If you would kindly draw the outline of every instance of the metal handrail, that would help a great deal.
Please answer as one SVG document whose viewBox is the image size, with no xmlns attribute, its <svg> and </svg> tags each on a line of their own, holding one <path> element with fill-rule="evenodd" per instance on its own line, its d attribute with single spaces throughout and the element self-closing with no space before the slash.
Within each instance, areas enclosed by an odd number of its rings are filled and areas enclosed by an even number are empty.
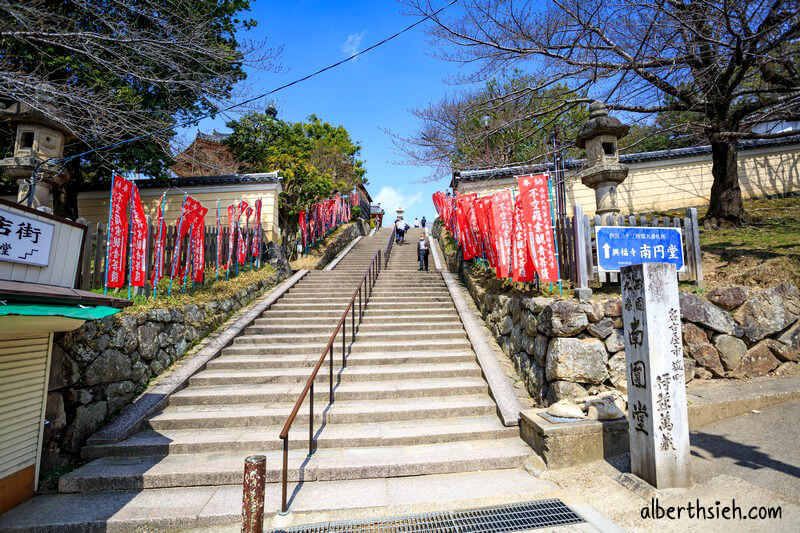
<svg viewBox="0 0 800 533">
<path fill-rule="evenodd" d="M 386 248 L 384 254 L 384 269 L 388 268 L 388 263 L 389 259 L 393 246 L 396 236 L 396 228 L 394 226 L 391 234 Z"/>
<path fill-rule="evenodd" d="M 282 505 L 281 513 L 287 512 L 288 444 L 288 434 L 301 406 L 309 392 L 311 393 L 309 404 L 309 456 L 315 452 L 315 446 L 313 417 L 314 409 L 314 381 L 328 354 L 330 353 L 329 382 L 329 405 L 334 402 L 333 374 L 334 342 L 342 329 L 342 368 L 346 367 L 346 328 L 348 312 L 352 311 L 351 326 L 351 342 L 355 342 L 356 325 L 355 302 L 358 297 L 358 323 L 361 324 L 364 310 L 382 267 L 381 262 L 381 250 L 378 250 L 372 260 L 357 288 L 354 292 L 334 331 L 313 370 L 279 436 L 283 441 Z"/>
</svg>

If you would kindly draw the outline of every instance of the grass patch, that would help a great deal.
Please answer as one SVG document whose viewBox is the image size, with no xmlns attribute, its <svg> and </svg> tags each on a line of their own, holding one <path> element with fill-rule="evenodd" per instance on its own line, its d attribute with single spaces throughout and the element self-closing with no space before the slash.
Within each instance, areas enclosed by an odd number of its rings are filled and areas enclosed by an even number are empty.
<svg viewBox="0 0 800 533">
<path fill-rule="evenodd" d="M 124 313 L 139 312 L 150 309 L 182 306 L 191 303 L 204 303 L 229 298 L 242 289 L 256 282 L 271 278 L 275 274 L 275 269 L 272 265 L 264 264 L 259 270 L 240 270 L 240 274 L 225 281 L 222 275 L 219 281 L 215 281 L 213 271 L 206 271 L 209 276 L 205 282 L 197 285 L 193 288 L 190 282 L 186 288 L 186 292 L 175 282 L 173 283 L 172 294 L 168 296 L 169 278 L 164 278 L 158 283 L 158 299 L 134 295 L 131 299 L 134 304 L 121 311 Z M 127 289 L 116 291 L 109 291 L 108 295 L 120 298 L 127 298 Z M 97 289 L 93 291 L 102 293 L 102 289 Z"/>
<path fill-rule="evenodd" d="M 800 195 L 781 198 L 764 198 L 744 201 L 744 207 L 750 219 L 747 224 L 739 227 L 700 228 L 700 240 L 707 288 L 734 285 L 742 285 L 767 288 L 788 280 L 800 286 Z M 699 219 L 705 214 L 706 206 L 698 209 Z M 674 216 L 683 213 L 669 212 Z"/>
</svg>

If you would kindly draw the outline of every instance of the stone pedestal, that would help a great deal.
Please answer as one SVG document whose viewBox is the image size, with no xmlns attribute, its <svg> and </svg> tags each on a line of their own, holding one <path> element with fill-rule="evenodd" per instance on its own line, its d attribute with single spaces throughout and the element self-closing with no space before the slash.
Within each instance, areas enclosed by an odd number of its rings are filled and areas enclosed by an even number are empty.
<svg viewBox="0 0 800 533">
<path fill-rule="evenodd" d="M 688 416 L 684 375 L 679 301 L 675 265 L 663 263 L 645 263 L 621 268 L 622 285 L 624 336 L 628 390 L 629 429 L 631 472 L 657 488 L 683 487 L 691 486 Z"/>
</svg>

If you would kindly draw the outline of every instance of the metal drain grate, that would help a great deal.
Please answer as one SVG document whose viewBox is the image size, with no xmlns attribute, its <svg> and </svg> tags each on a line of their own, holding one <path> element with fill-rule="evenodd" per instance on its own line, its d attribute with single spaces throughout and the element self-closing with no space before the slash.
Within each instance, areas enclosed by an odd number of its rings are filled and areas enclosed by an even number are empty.
<svg viewBox="0 0 800 533">
<path fill-rule="evenodd" d="M 441 532 L 457 533 L 506 532 L 527 530 L 539 528 L 580 523 L 584 520 L 557 498 L 524 503 L 460 511 L 410 515 L 387 519 L 334 522 L 294 527 L 282 530 L 275 530 L 275 533 L 416 533 Z"/>
</svg>

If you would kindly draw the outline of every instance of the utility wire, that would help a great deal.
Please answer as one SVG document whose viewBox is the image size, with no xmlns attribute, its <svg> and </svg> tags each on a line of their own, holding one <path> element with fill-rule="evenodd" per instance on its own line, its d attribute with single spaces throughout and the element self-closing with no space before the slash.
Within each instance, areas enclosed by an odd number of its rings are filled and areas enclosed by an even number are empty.
<svg viewBox="0 0 800 533">
<path fill-rule="evenodd" d="M 225 112 L 248 104 L 300 83 L 352 60 L 386 43 L 407 32 L 455 4 L 459 0 L 453 0 L 434 12 L 423 17 L 410 25 L 372 45 L 344 59 L 317 70 L 309 74 L 261 94 L 216 110 L 216 112 Z M 72 160 L 96 152 L 114 148 L 167 132 L 175 128 L 195 125 L 200 121 L 213 115 L 208 113 L 203 116 L 147 133 L 142 134 L 120 141 L 82 152 L 61 160 L 62 166 Z"/>
</svg>

